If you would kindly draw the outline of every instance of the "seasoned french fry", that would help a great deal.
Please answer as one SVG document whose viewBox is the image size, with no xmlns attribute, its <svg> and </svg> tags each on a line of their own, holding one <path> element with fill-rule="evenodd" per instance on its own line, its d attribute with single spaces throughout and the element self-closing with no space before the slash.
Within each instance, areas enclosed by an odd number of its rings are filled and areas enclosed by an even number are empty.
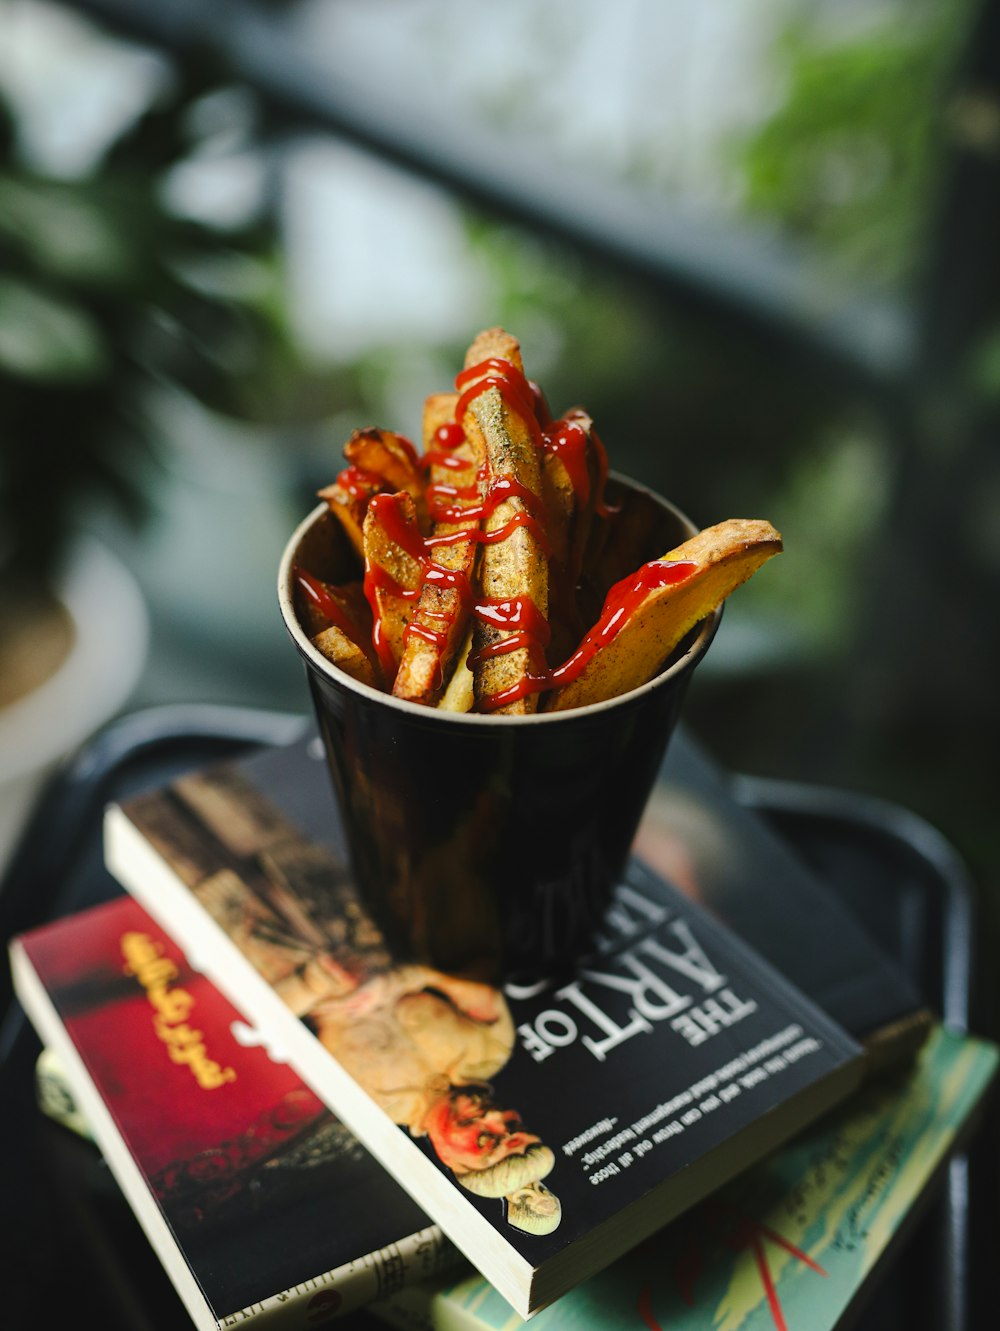
<svg viewBox="0 0 1000 1331">
<path fill-rule="evenodd" d="M 579 648 L 589 658 L 577 678 L 546 696 L 545 711 L 559 711 L 613 698 L 645 683 L 654 676 L 687 633 L 782 548 L 782 537 L 768 521 L 731 519 L 704 530 L 667 553 L 658 564 L 692 565 L 682 580 L 643 588 L 642 570 L 622 580 L 609 595 L 609 604 L 617 604 L 616 592 L 635 597 L 618 632 L 605 638 L 600 629 L 611 617 L 604 615 Z"/>
<path fill-rule="evenodd" d="M 353 678 L 374 688 L 380 686 L 380 678 L 366 652 L 341 629 L 335 626 L 330 626 L 320 632 L 312 638 L 313 645 L 331 662 Z"/>
<path fill-rule="evenodd" d="M 425 498 L 425 477 L 412 444 L 403 436 L 391 431 L 369 426 L 354 432 L 344 447 L 344 454 L 355 474 L 361 473 L 378 481 L 380 489 L 394 492 L 405 490 L 413 499 L 421 530 L 427 529 L 427 514 Z"/>
<path fill-rule="evenodd" d="M 375 687 L 382 687 L 384 682 L 372 642 L 373 617 L 361 583 L 355 582 L 334 585 L 319 578 L 301 566 L 293 572 L 293 593 L 299 619 L 313 643 L 327 658 L 351 675 Z"/>
<path fill-rule="evenodd" d="M 455 662 L 448 684 L 437 705 L 440 710 L 464 713 L 472 710 L 475 700 L 473 674 L 466 661 L 472 646 L 472 636 L 473 628 L 470 622 L 462 645 L 456 655 Z"/>
<path fill-rule="evenodd" d="M 363 527 L 366 593 L 373 612 L 373 642 L 388 685 L 394 678 L 404 645 L 404 636 L 411 617 L 411 610 L 423 576 L 422 562 L 413 551 L 420 541 L 414 502 L 407 492 L 382 495 L 368 506 Z"/>
<path fill-rule="evenodd" d="M 375 494 L 385 491 L 406 491 L 414 501 L 421 526 L 426 531 L 425 481 L 415 450 L 408 440 L 392 431 L 369 427 L 354 431 L 343 450 L 348 464 L 338 475 L 335 481 L 318 492 L 342 526 L 357 555 L 363 559 L 363 524 L 368 505 Z"/>
<path fill-rule="evenodd" d="M 584 557 L 599 496 L 601 472 L 592 438 L 592 420 L 581 408 L 575 408 L 563 417 L 564 426 L 559 434 L 561 447 L 543 452 L 543 496 L 545 501 L 546 527 L 550 548 L 549 579 L 550 624 L 551 636 L 548 656 L 550 661 L 562 660 L 579 640 L 586 626 L 581 616 L 578 589 Z"/>
<path fill-rule="evenodd" d="M 370 640 L 372 615 L 360 581 L 342 583 L 335 585 L 301 568 L 297 568 L 294 573 L 296 607 L 301 621 L 308 634 L 314 636 L 334 623 L 356 642 L 363 643 Z"/>
<path fill-rule="evenodd" d="M 455 413 L 459 399 L 458 393 L 454 392 L 428 394 L 424 401 L 422 417 L 422 438 L 425 456 L 431 459 L 431 482 L 437 477 L 438 483 L 444 483 L 447 477 L 448 467 L 443 461 L 445 454 L 438 438 L 438 431 L 444 426 L 449 426 L 455 422 Z"/>
<path fill-rule="evenodd" d="M 477 474 L 482 452 L 479 430 L 465 431 L 461 442 L 449 447 L 437 440 L 440 427 L 454 425 L 458 394 L 435 394 L 425 400 L 423 430 L 426 457 L 430 458 L 428 508 L 432 518 L 429 545 L 435 567 L 434 576 L 424 581 L 412 618 L 413 631 L 407 635 L 393 687 L 394 696 L 432 706 L 441 699 L 468 624 L 470 595 L 479 545 L 464 533 L 479 526 L 479 518 L 461 517 L 461 509 L 477 503 Z"/>
<path fill-rule="evenodd" d="M 487 465 L 483 488 L 485 502 L 507 486 L 509 495 L 487 509 L 483 525 L 488 536 L 479 562 L 479 583 L 484 603 L 534 607 L 524 613 L 547 618 L 549 601 L 547 541 L 538 518 L 543 514 L 541 450 L 533 411 L 517 409 L 497 386 L 489 386 L 471 400 L 470 411 L 482 432 Z M 478 618 L 474 629 L 472 667 L 477 705 L 485 705 L 498 714 L 523 715 L 537 711 L 537 691 L 521 692 L 526 682 L 544 668 L 544 642 L 531 641 L 532 633 L 521 628 L 503 628 Z M 519 343 L 500 329 L 489 329 L 474 340 L 466 356 L 467 371 L 499 359 L 524 372 Z M 504 648 L 505 641 L 520 644 L 510 650 Z M 510 698 L 497 707 L 496 698 Z"/>
<path fill-rule="evenodd" d="M 378 478 L 357 475 L 348 477 L 342 473 L 342 478 L 318 491 L 318 497 L 325 501 L 331 512 L 341 524 L 347 537 L 359 558 L 364 559 L 363 527 L 364 519 L 370 499 L 383 488 Z"/>
</svg>

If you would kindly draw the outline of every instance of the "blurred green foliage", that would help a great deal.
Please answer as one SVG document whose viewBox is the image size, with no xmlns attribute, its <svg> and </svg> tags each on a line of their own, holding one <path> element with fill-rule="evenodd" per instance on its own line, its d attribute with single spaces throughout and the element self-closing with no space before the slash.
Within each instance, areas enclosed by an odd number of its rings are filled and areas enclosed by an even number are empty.
<svg viewBox="0 0 1000 1331">
<path fill-rule="evenodd" d="M 887 17 L 877 15 L 851 35 L 833 36 L 816 17 L 795 16 L 775 49 L 776 77 L 783 86 L 778 106 L 766 122 L 735 148 L 744 181 L 747 211 L 776 220 L 791 233 L 813 242 L 851 277 L 885 285 L 910 283 L 918 269 L 936 186 L 944 109 L 975 7 L 971 0 L 919 0 L 895 7 Z"/>
<path fill-rule="evenodd" d="M 17 125 L 10 107 L 0 107 L 0 580 L 12 587 L 45 582 L 68 550 L 92 505 L 101 505 L 139 523 L 155 501 L 159 462 L 167 445 L 159 436 L 151 397 L 167 384 L 191 394 L 213 412 L 250 419 L 270 412 L 275 388 L 295 373 L 295 350 L 287 330 L 281 290 L 280 250 L 276 228 L 266 215 L 232 227 L 214 226 L 176 214 L 168 203 L 164 186 L 171 169 L 199 152 L 198 110 L 225 86 L 223 74 L 208 60 L 186 64 L 148 110 L 123 128 L 96 166 L 83 178 L 55 179 L 44 174 L 21 153 Z"/>
<path fill-rule="evenodd" d="M 674 308 L 665 300 L 490 221 L 470 221 L 470 241 L 492 274 L 501 318 L 517 329 L 541 330 L 540 342 L 553 350 L 544 381 L 556 407 L 566 406 L 586 384 L 586 404 L 604 430 L 614 464 L 663 491 L 704 523 L 739 512 L 766 515 L 782 529 L 791 558 L 775 562 L 729 609 L 773 636 L 777 618 L 795 629 L 780 639 L 830 660 L 852 649 L 848 627 L 857 615 L 863 566 L 891 499 L 899 457 L 885 421 L 870 401 L 832 381 L 819 364 L 812 374 L 765 342 L 713 318 Z M 817 265 L 841 291 L 853 284 L 860 299 L 884 290 L 904 304 L 917 294 L 937 211 L 949 97 L 974 12 L 973 0 L 921 0 L 845 15 L 822 8 L 796 6 L 772 54 L 775 102 L 767 117 L 731 142 L 729 166 L 742 184 L 742 212 L 813 250 Z M 988 395 L 1000 381 L 998 343 L 987 340 L 970 369 L 968 386 Z"/>
</svg>

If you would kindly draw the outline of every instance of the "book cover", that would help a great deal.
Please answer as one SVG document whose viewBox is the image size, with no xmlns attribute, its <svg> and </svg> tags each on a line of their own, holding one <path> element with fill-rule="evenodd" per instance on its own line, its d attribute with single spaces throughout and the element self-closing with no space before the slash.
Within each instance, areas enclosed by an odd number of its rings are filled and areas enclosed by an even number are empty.
<svg viewBox="0 0 1000 1331">
<path fill-rule="evenodd" d="M 92 1134 L 197 1327 L 211 1330 L 255 1319 L 291 1327 L 316 1325 L 389 1293 L 407 1280 L 422 1279 L 458 1256 L 452 1246 L 286 1063 L 273 1056 L 237 1010 L 187 962 L 180 949 L 132 898 L 125 895 L 22 935 L 12 941 L 11 960 L 18 997 L 46 1047 L 36 1083 L 51 1115 L 61 1094 L 60 1116 L 74 1131 Z"/>
<path fill-rule="evenodd" d="M 256 1023 L 281 1041 L 302 1079 L 336 1112 L 521 1315 L 529 1317 L 837 1103 L 857 1085 L 864 1065 L 859 1048 L 845 1031 L 701 906 L 635 861 L 619 889 L 597 949 L 569 983 L 505 992 L 467 977 L 448 975 L 392 957 L 350 884 L 321 750 L 309 741 L 204 769 L 108 809 L 105 825 L 106 865 Z"/>
<path fill-rule="evenodd" d="M 665 1331 L 833 1331 L 860 1297 L 877 1265 L 891 1258 L 891 1249 L 927 1197 L 943 1165 L 974 1120 L 997 1073 L 998 1049 L 991 1043 L 936 1026 L 911 1069 L 866 1085 L 851 1101 L 706 1201 L 682 1222 L 668 1227 L 539 1315 L 532 1324 L 540 1331 L 612 1331 L 626 1325 Z M 524 1324 L 481 1276 L 470 1272 L 415 1286 L 374 1306 L 385 1322 L 404 1331 L 512 1331 Z"/>
</svg>

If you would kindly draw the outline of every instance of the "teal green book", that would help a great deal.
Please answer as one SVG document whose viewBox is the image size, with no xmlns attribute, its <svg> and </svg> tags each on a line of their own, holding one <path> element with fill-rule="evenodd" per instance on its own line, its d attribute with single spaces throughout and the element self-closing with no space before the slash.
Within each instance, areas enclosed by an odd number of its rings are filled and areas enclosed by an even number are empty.
<svg viewBox="0 0 1000 1331">
<path fill-rule="evenodd" d="M 656 1235 L 531 1319 L 531 1331 L 596 1331 L 632 1325 L 658 1331 L 830 1331 L 839 1323 L 968 1127 L 995 1078 L 1000 1050 L 990 1042 L 937 1027 L 909 1071 L 867 1085 L 845 1104 Z M 374 1307 L 385 1322 L 404 1331 L 510 1331 L 526 1325 L 481 1276 L 470 1274 L 455 1280 L 453 1272 L 447 1281 L 421 1285 Z"/>
</svg>

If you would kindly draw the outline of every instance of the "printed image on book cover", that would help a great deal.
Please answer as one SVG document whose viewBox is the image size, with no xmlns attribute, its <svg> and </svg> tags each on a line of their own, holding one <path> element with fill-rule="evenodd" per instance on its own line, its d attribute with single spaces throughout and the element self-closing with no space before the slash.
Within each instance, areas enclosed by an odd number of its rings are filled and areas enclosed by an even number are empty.
<svg viewBox="0 0 1000 1331">
<path fill-rule="evenodd" d="M 692 1212 L 629 1251 L 618 1262 L 543 1311 L 529 1324 L 538 1331 L 612 1331 L 625 1326 L 661 1331 L 827 1331 L 844 1326 L 844 1316 L 935 1179 L 954 1146 L 972 1124 L 996 1075 L 999 1051 L 994 1044 L 937 1026 L 911 1070 L 871 1082 L 848 1102 L 694 1208 Z M 408 1331 L 458 1325 L 469 1331 L 511 1331 L 528 1324 L 511 1316 L 510 1306 L 478 1273 L 463 1272 L 461 1276 L 412 1286 L 379 1306 L 384 1321 Z"/>
<path fill-rule="evenodd" d="M 858 1057 L 856 1044 L 796 990 L 678 892 L 637 866 L 617 895 L 599 950 L 571 981 L 523 993 L 394 958 L 355 895 L 345 866 L 328 782 L 315 746 L 305 772 L 301 746 L 203 770 L 125 804 L 127 816 L 325 1048 L 529 1261 L 537 1265 L 719 1144 Z"/>
<path fill-rule="evenodd" d="M 333 1313 L 343 1298 L 325 1275 L 355 1262 L 373 1281 L 372 1296 L 394 1288 L 393 1246 L 415 1234 L 426 1236 L 423 1273 L 428 1275 L 448 1256 L 438 1230 L 288 1066 L 272 1058 L 237 1012 L 133 899 L 125 896 L 37 931 L 27 940 L 31 962 L 174 1234 L 174 1238 L 216 1315 L 229 1316 L 308 1283 L 303 1293 L 316 1315 Z"/>
</svg>

